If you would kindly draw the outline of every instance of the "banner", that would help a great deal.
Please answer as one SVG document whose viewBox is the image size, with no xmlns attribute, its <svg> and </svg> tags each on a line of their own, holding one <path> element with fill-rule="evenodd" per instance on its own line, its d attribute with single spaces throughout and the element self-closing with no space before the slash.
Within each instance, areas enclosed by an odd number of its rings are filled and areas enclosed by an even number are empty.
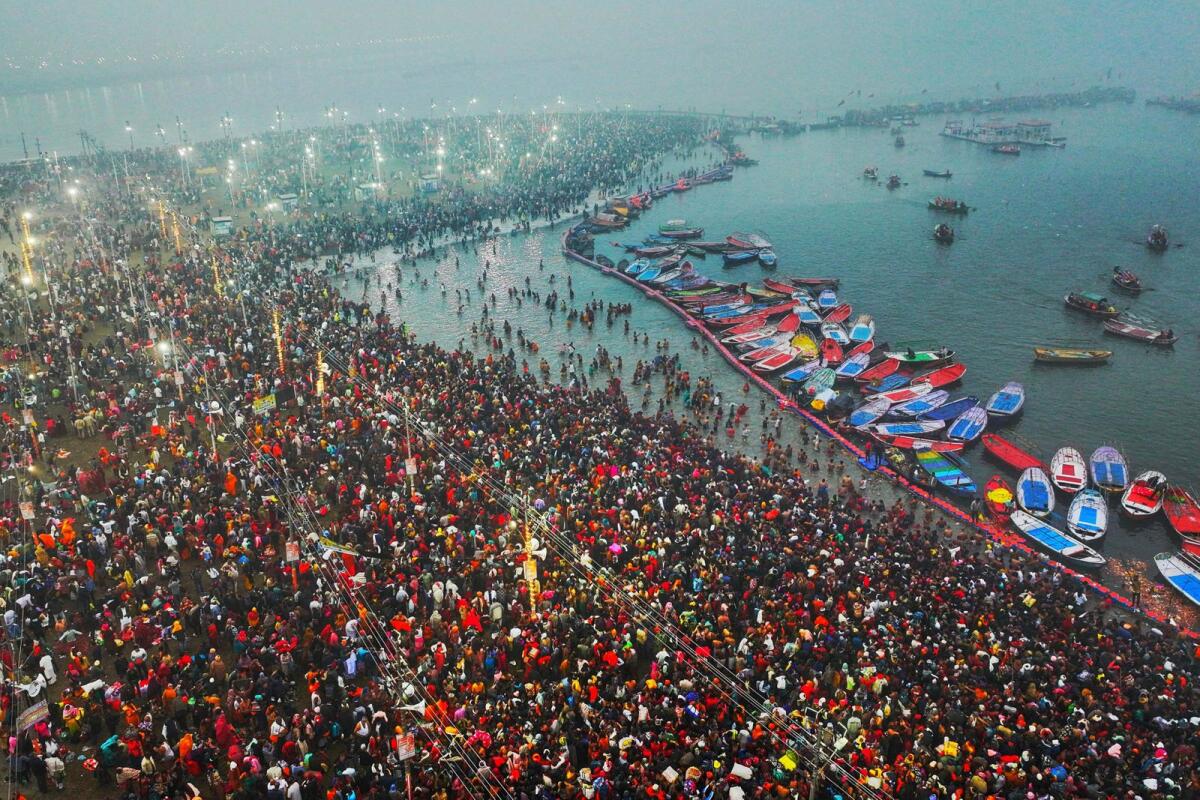
<svg viewBox="0 0 1200 800">
<path fill-rule="evenodd" d="M 253 413 L 256 415 L 264 415 L 269 413 L 276 408 L 276 397 L 273 393 L 262 397 L 258 398 L 253 401 Z"/>
<path fill-rule="evenodd" d="M 21 713 L 17 719 L 17 728 L 18 732 L 22 732 L 32 727 L 41 721 L 49 718 L 48 702 L 44 699 L 31 706 Z"/>
</svg>

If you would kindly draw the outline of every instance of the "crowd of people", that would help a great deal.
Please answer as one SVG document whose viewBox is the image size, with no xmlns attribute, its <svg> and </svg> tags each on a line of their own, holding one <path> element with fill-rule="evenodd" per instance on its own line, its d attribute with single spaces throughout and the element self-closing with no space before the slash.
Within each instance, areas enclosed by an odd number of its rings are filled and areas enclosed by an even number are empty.
<svg viewBox="0 0 1200 800">
<path fill-rule="evenodd" d="M 67 790 L 98 796 L 150 798 L 458 798 L 1075 797 L 1197 797 L 1197 643 L 1105 604 L 1043 560 L 993 546 L 905 501 L 885 503 L 840 478 L 830 458 L 823 469 L 765 463 L 714 447 L 697 425 L 632 407 L 617 379 L 557 382 L 505 352 L 448 351 L 412 338 L 399 320 L 335 290 L 323 260 L 392 243 L 406 209 L 365 207 L 334 217 L 250 225 L 213 250 L 202 226 L 187 226 L 178 254 L 150 204 L 97 177 L 86 214 L 47 200 L 39 212 L 37 272 L 22 288 L 23 260 L 8 257 L 3 343 L 0 534 L 3 538 L 3 708 L 12 796 Z M 620 186 L 630 151 L 647 160 L 684 142 L 677 124 L 648 117 L 641 125 L 605 127 L 556 164 L 571 177 L 508 189 L 511 205 L 451 194 L 448 209 L 426 210 L 409 242 L 512 213 L 564 214 L 593 188 Z M 635 366 L 638 377 L 659 374 L 695 408 L 714 402 L 713 431 L 731 421 L 704 379 L 679 374 L 669 355 Z M 573 170 L 599 151 L 622 155 Z"/>
</svg>

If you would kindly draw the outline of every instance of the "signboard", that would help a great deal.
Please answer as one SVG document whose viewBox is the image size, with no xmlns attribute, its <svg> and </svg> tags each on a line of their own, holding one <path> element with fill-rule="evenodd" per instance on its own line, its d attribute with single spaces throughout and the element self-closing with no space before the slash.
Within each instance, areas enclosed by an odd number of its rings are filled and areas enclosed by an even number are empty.
<svg viewBox="0 0 1200 800">
<path fill-rule="evenodd" d="M 285 193 L 277 196 L 277 201 L 285 212 L 292 212 L 297 208 L 298 202 L 298 198 L 296 194 L 292 193 Z"/>
<path fill-rule="evenodd" d="M 407 733 L 396 737 L 397 747 L 397 756 L 400 761 L 404 761 L 414 757 L 416 754 L 415 735 L 411 733 Z"/>
<path fill-rule="evenodd" d="M 300 560 L 300 546 L 298 542 L 294 541 L 288 541 L 285 546 L 285 560 L 288 562 L 296 562 Z"/>
<path fill-rule="evenodd" d="M 253 413 L 256 415 L 264 415 L 268 414 L 276 408 L 276 398 L 274 394 L 271 394 L 258 398 L 253 401 Z"/>
<path fill-rule="evenodd" d="M 184 375 L 182 370 L 176 370 L 174 374 L 174 381 L 176 385 L 182 387 L 184 384 Z"/>
<path fill-rule="evenodd" d="M 525 581 L 536 581 L 538 576 L 537 562 L 534 558 L 529 558 L 523 562 L 524 574 Z"/>
<path fill-rule="evenodd" d="M 31 706 L 21 713 L 17 720 L 17 728 L 18 732 L 22 732 L 32 727 L 41 721 L 49 718 L 48 702 L 44 699 Z"/>
<path fill-rule="evenodd" d="M 18 504 L 19 506 L 22 518 L 26 520 L 31 520 L 35 519 L 35 513 L 34 504 L 30 501 L 23 501 Z"/>
<path fill-rule="evenodd" d="M 225 238 L 232 235 L 233 221 L 231 217 L 225 216 L 212 217 L 212 231 L 214 237 Z"/>
<path fill-rule="evenodd" d="M 410 457 L 405 460 L 405 473 L 408 475 L 417 475 L 417 463 L 416 458 Z"/>
</svg>

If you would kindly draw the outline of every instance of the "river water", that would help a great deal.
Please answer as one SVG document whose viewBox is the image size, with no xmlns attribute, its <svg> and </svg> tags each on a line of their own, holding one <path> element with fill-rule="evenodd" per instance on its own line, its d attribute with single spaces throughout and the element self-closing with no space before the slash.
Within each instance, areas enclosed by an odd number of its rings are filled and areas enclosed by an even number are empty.
<svg viewBox="0 0 1200 800">
<path fill-rule="evenodd" d="M 736 230 L 762 230 L 773 240 L 779 259 L 778 275 L 834 275 L 842 278 L 840 297 L 876 318 L 879 341 L 922 341 L 952 346 L 969 370 L 957 391 L 986 397 L 1008 379 L 1024 382 L 1029 396 L 1024 415 L 1011 427 L 1047 461 L 1057 448 L 1068 444 L 1087 454 L 1103 443 L 1122 449 L 1134 473 L 1154 467 L 1184 486 L 1200 486 L 1196 428 L 1200 343 L 1195 315 L 1200 284 L 1200 249 L 1190 241 L 1200 222 L 1194 187 L 1200 184 L 1200 163 L 1193 157 L 1200 121 L 1138 105 L 1064 111 L 1050 115 L 1057 134 L 1069 137 L 1066 150 L 1025 149 L 1020 157 L 998 156 L 979 146 L 938 136 L 942 120 L 927 119 L 904 131 L 908 146 L 897 150 L 887 132 L 861 129 L 818 131 L 788 139 L 747 137 L 742 144 L 761 165 L 738 171 L 734 180 L 667 197 L 625 231 L 597 241 L 637 241 L 666 220 L 681 217 L 704 227 L 709 240 Z M 627 384 L 637 358 L 654 358 L 656 341 L 668 340 L 690 373 L 715 377 L 725 402 L 742 400 L 742 379 L 714 353 L 694 349 L 681 320 L 631 287 L 563 258 L 559 252 L 560 227 L 502 239 L 477 253 L 457 249 L 418 270 L 430 287 L 422 290 L 412 267 L 404 267 L 403 301 L 389 295 L 385 306 L 423 339 L 471 347 L 470 326 L 480 318 L 480 267 L 488 263 L 487 294 L 496 294 L 495 319 L 508 319 L 541 346 L 539 355 L 525 355 L 533 369 L 544 356 L 559 377 L 560 346 L 572 341 L 588 363 L 599 344 L 623 358 Z M 1117 304 L 1165 322 L 1183 335 L 1173 350 L 1160 350 L 1104 335 L 1099 321 L 1064 309 L 1061 297 L 1071 289 L 1108 292 Z M 590 300 L 632 304 L 631 328 L 649 334 L 650 344 L 635 343 L 623 333 L 624 318 L 586 330 L 526 300 L 519 308 L 506 289 L 528 285 L 544 297 L 554 288 L 567 300 L 566 276 L 572 277 L 575 308 Z M 1114 512 L 1102 550 L 1125 566 L 1176 546 L 1164 518 L 1126 529 Z M 1110 365 L 1093 368 L 1050 367 L 1033 363 L 1032 347 L 1042 344 L 1088 345 L 1115 351 Z M 938 193 L 966 201 L 977 210 L 951 221 L 959 235 L 950 247 L 933 243 L 929 232 L 941 218 L 925 206 Z M 1150 289 L 1137 298 L 1109 293 L 1108 277 L 1114 264 L 1135 270 Z M 761 426 L 757 393 L 752 392 L 746 434 L 717 435 L 721 442 L 756 452 Z M 1181 246 L 1155 255 L 1140 244 L 1149 225 L 1162 222 Z M 860 178 L 865 165 L 878 165 L 881 177 L 896 172 L 906 183 L 894 192 Z M 998 470 L 975 445 L 966 455 L 979 484 Z M 730 278 L 718 258 L 695 263 L 712 277 Z M 740 279 L 756 280 L 768 274 L 755 264 L 731 271 Z M 950 181 L 921 177 L 925 167 L 952 170 Z M 787 419 L 782 442 L 796 441 L 799 420 Z M 596 252 L 622 258 L 620 250 L 602 243 Z M 1122 579 L 1111 570 L 1104 581 L 1118 587 Z M 388 264 L 396 257 L 381 251 L 376 264 Z M 455 290 L 472 292 L 470 301 L 456 299 Z"/>
</svg>

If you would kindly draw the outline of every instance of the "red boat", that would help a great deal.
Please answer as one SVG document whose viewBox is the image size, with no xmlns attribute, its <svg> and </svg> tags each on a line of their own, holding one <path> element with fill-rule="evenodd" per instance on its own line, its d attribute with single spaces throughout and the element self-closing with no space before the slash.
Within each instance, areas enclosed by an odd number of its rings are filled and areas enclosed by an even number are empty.
<svg viewBox="0 0 1200 800">
<path fill-rule="evenodd" d="M 1011 486 L 999 475 L 993 475 L 985 485 L 984 502 L 991 516 L 999 522 L 1007 522 L 1014 507 L 1014 496 Z"/>
<path fill-rule="evenodd" d="M 852 349 L 846 353 L 846 357 L 849 358 L 861 354 L 870 354 L 876 345 L 873 338 L 857 345 Z"/>
<path fill-rule="evenodd" d="M 821 344 L 821 353 L 827 366 L 834 366 L 841 363 L 844 357 L 844 353 L 841 345 L 833 339 L 824 339 Z"/>
<path fill-rule="evenodd" d="M 874 437 L 885 444 L 902 449 L 911 450 L 931 450 L 935 452 L 959 452 L 965 448 L 965 443 L 927 439 L 903 435 L 895 435 L 874 433 Z"/>
<path fill-rule="evenodd" d="M 1016 444 L 995 433 L 986 433 L 980 438 L 987 453 L 1015 471 L 1020 472 L 1032 467 L 1046 469 L 1042 461 Z"/>
<path fill-rule="evenodd" d="M 928 383 L 935 389 L 956 383 L 961 379 L 966 370 L 966 366 L 960 363 L 955 363 L 928 372 L 913 379 L 912 383 Z"/>
<path fill-rule="evenodd" d="M 1123 318 L 1105 320 L 1104 325 L 1105 332 L 1110 334 L 1134 339 L 1158 346 L 1171 346 L 1178 340 L 1178 336 L 1170 329 L 1161 330 L 1140 324 L 1131 319 Z"/>
<path fill-rule="evenodd" d="M 895 359 L 888 358 L 869 368 L 858 375 L 855 379 L 858 383 L 868 384 L 887 377 L 897 372 L 901 365 L 899 361 Z"/>
<path fill-rule="evenodd" d="M 824 322 L 840 323 L 848 319 L 852 312 L 852 306 L 847 303 L 843 303 L 834 307 L 824 318 Z"/>
<path fill-rule="evenodd" d="M 1183 538 L 1183 549 L 1192 554 L 1200 555 L 1200 504 L 1182 487 L 1172 486 L 1167 489 L 1163 499 L 1163 510 L 1173 529 Z"/>
</svg>

